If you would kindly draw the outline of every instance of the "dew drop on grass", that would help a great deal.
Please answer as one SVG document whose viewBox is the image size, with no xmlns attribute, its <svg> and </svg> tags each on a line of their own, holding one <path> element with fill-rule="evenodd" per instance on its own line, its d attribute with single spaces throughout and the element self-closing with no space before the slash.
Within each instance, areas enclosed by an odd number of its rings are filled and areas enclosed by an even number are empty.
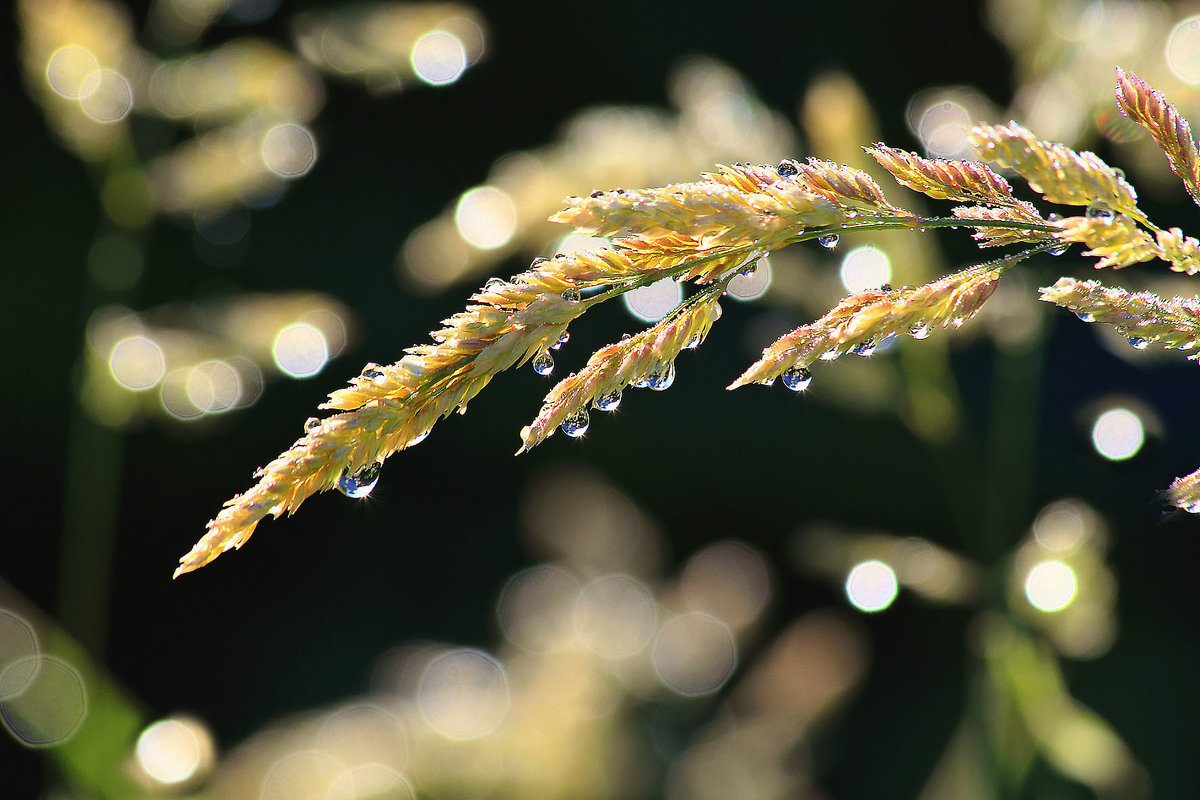
<svg viewBox="0 0 1200 800">
<path fill-rule="evenodd" d="M 552 373 L 555 365 L 554 360 L 549 351 L 541 353 L 533 359 L 532 365 L 535 372 L 539 375 L 546 376 Z"/>
<path fill-rule="evenodd" d="M 368 496 L 377 484 L 381 469 L 381 462 L 374 462 L 352 473 L 348 469 L 344 471 L 338 482 L 338 489 L 346 496 L 357 499 Z"/>
<path fill-rule="evenodd" d="M 497 277 L 491 277 L 486 282 L 483 288 L 487 292 L 499 292 L 505 285 L 505 281 Z"/>
<path fill-rule="evenodd" d="M 307 433 L 311 433 L 318 429 L 321 424 L 321 420 L 316 417 L 309 417 L 304 424 L 304 429 Z"/>
<path fill-rule="evenodd" d="M 384 378 L 384 374 L 378 364 L 371 362 L 363 367 L 360 375 L 360 379 L 379 382 L 378 381 Z"/>
<path fill-rule="evenodd" d="M 586 432 L 589 426 L 590 421 L 588 413 L 586 409 L 581 409 L 565 419 L 560 426 L 563 433 L 574 438 L 582 437 Z"/>
<path fill-rule="evenodd" d="M 1076 316 L 1082 321 L 1086 323 L 1094 322 L 1095 317 L 1092 313 L 1083 311 L 1079 311 L 1081 312 L 1076 312 Z"/>
<path fill-rule="evenodd" d="M 780 177 L 792 177 L 798 174 L 798 170 L 796 166 L 793 162 L 784 160 L 780 162 L 776 169 L 777 172 Z"/>
<path fill-rule="evenodd" d="M 784 371 L 780 377 L 786 388 L 793 391 L 798 392 L 807 389 L 811 382 L 812 378 L 811 372 L 807 369 L 802 367 L 793 367 Z"/>
<path fill-rule="evenodd" d="M 559 350 L 562 346 L 568 342 L 570 337 L 569 333 L 564 331 L 553 345 L 551 345 L 551 349 L 555 350 Z"/>
<path fill-rule="evenodd" d="M 928 324 L 920 323 L 910 328 L 908 332 L 911 337 L 915 339 L 922 340 L 928 338 L 931 333 L 931 328 Z"/>
<path fill-rule="evenodd" d="M 1140 337 L 1131 337 L 1127 340 L 1130 346 L 1137 350 L 1143 350 L 1147 348 L 1149 343 L 1148 340 Z"/>
<path fill-rule="evenodd" d="M 615 411 L 620 405 L 622 398 L 622 391 L 618 389 L 611 392 L 597 396 L 592 403 L 597 410 L 608 412 Z"/>
<path fill-rule="evenodd" d="M 819 244 L 823 247 L 831 250 L 837 247 L 840 240 L 840 237 L 836 234 L 831 234 L 821 235 L 818 239 Z"/>
<path fill-rule="evenodd" d="M 567 289 L 562 294 L 563 300 L 569 302 L 579 302 L 581 299 L 581 294 L 579 290 L 575 289 Z"/>
<path fill-rule="evenodd" d="M 1114 212 L 1110 207 L 1101 202 L 1095 202 L 1087 207 L 1086 214 L 1087 218 L 1094 221 L 1106 224 L 1111 223 L 1114 219 Z"/>
<path fill-rule="evenodd" d="M 876 341 L 874 337 L 872 337 L 865 340 L 853 348 L 853 353 L 862 357 L 869 357 L 874 354 L 876 347 Z"/>
<path fill-rule="evenodd" d="M 646 376 L 646 384 L 649 389 L 656 391 L 663 391 L 669 388 L 673 383 L 675 379 L 675 368 L 673 362 L 668 362 L 657 367 Z"/>
</svg>

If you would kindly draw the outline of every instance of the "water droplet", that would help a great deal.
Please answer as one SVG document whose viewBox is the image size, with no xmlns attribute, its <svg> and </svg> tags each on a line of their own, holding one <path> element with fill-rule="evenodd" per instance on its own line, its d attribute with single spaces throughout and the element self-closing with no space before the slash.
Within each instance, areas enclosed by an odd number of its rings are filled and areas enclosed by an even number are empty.
<svg viewBox="0 0 1200 800">
<path fill-rule="evenodd" d="M 875 352 L 876 346 L 876 341 L 874 337 L 871 337 L 857 345 L 853 349 L 853 353 L 862 357 L 870 357 Z"/>
<path fill-rule="evenodd" d="M 611 392 L 597 396 L 593 402 L 594 407 L 599 410 L 608 412 L 615 411 L 620 405 L 622 398 L 622 393 L 620 388 Z"/>
<path fill-rule="evenodd" d="M 589 426 L 590 421 L 588 413 L 586 409 L 580 409 L 562 422 L 560 427 L 563 433 L 574 438 L 582 437 L 586 432 Z"/>
<path fill-rule="evenodd" d="M 739 275 L 743 277 L 750 277 L 754 275 L 758 267 L 758 260 L 756 259 L 743 267 L 739 272 Z"/>
<path fill-rule="evenodd" d="M 673 383 L 675 379 L 675 368 L 673 362 L 667 362 L 660 365 L 650 372 L 646 377 L 646 383 L 647 387 L 654 391 L 663 391 L 669 388 Z"/>
<path fill-rule="evenodd" d="M 723 310 L 719 303 L 714 303 L 712 312 L 714 321 L 720 319 L 723 313 Z"/>
<path fill-rule="evenodd" d="M 889 333 L 877 341 L 876 346 L 876 351 L 885 350 L 891 347 L 894 343 L 897 337 L 897 335 L 893 333 Z"/>
<path fill-rule="evenodd" d="M 1094 221 L 1106 224 L 1111 223 L 1114 219 L 1114 213 L 1110 207 L 1101 202 L 1095 202 L 1087 207 L 1086 214 L 1087 218 Z"/>
<path fill-rule="evenodd" d="M 579 290 L 575 289 L 567 289 L 562 294 L 563 301 L 572 302 L 579 302 L 581 299 L 581 294 Z"/>
<path fill-rule="evenodd" d="M 533 259 L 530 265 L 530 269 L 538 269 L 542 265 L 547 263 L 551 260 L 548 258 L 539 256 Z"/>
<path fill-rule="evenodd" d="M 491 277 L 486 282 L 483 288 L 485 292 L 498 292 L 505 287 L 505 281 L 497 277 Z"/>
<path fill-rule="evenodd" d="M 1094 321 L 1094 316 L 1092 313 L 1084 311 L 1075 312 L 1077 317 L 1082 321 L 1086 323 L 1090 323 Z"/>
<path fill-rule="evenodd" d="M 1067 252 L 1070 244 L 1064 243 L 1062 244 L 1051 247 L 1046 251 L 1053 256 L 1061 256 Z"/>
<path fill-rule="evenodd" d="M 923 323 L 919 323 L 909 329 L 908 333 L 912 338 L 920 340 L 927 339 L 930 335 L 932 330 L 930 325 Z"/>
<path fill-rule="evenodd" d="M 385 376 L 379 365 L 373 362 L 370 362 L 363 367 L 360 376 L 362 380 L 380 382 Z"/>
<path fill-rule="evenodd" d="M 841 354 L 836 347 L 823 352 L 819 357 L 820 360 L 827 361 L 831 361 L 837 359 Z"/>
<path fill-rule="evenodd" d="M 1147 348 L 1149 343 L 1148 339 L 1137 337 L 1131 337 L 1127 340 L 1130 346 L 1137 350 L 1143 350 Z"/>
<path fill-rule="evenodd" d="M 692 336 L 685 345 L 685 349 L 696 349 L 701 342 L 701 337 L 699 333 L 697 333 L 692 335 Z"/>
<path fill-rule="evenodd" d="M 794 366 L 784 371 L 780 377 L 785 387 L 790 390 L 798 392 L 807 389 L 811 382 L 812 378 L 811 372 L 806 368 Z"/>
<path fill-rule="evenodd" d="M 406 446 L 411 447 L 421 443 L 426 439 L 427 439 L 430 433 L 430 430 L 426 430 L 408 442 Z"/>
<path fill-rule="evenodd" d="M 962 326 L 965 322 L 965 318 L 960 316 L 955 318 L 951 319 L 949 323 L 951 327 L 958 328 Z"/>
<path fill-rule="evenodd" d="M 836 248 L 841 238 L 836 234 L 831 233 L 820 236 L 818 240 L 821 246 L 827 249 L 832 249 Z"/>
<path fill-rule="evenodd" d="M 547 351 L 541 353 L 533 359 L 532 365 L 535 372 L 539 375 L 546 376 L 552 374 L 554 367 L 554 359 L 550 353 Z"/>
<path fill-rule="evenodd" d="M 304 424 L 304 430 L 310 434 L 319 428 L 321 424 L 321 419 L 314 417 L 309 417 Z"/>
<path fill-rule="evenodd" d="M 621 341 L 623 342 L 628 340 L 631 338 L 631 334 L 630 334 L 626 332 L 621 335 L 620 340 Z"/>
<path fill-rule="evenodd" d="M 562 346 L 568 342 L 570 337 L 568 332 L 564 331 L 553 345 L 551 345 L 551 349 L 555 350 L 559 350 Z"/>
<path fill-rule="evenodd" d="M 779 176 L 782 177 L 792 177 L 798 174 L 798 169 L 794 162 L 784 160 L 779 163 L 776 169 Z"/>
<path fill-rule="evenodd" d="M 595 190 L 590 195 L 591 198 L 598 198 L 604 196 L 605 192 L 602 190 Z"/>
<path fill-rule="evenodd" d="M 344 471 L 338 482 L 338 489 L 346 496 L 357 499 L 368 496 L 376 485 L 378 481 L 381 469 L 381 462 L 374 462 L 351 474 L 349 470 Z"/>
</svg>

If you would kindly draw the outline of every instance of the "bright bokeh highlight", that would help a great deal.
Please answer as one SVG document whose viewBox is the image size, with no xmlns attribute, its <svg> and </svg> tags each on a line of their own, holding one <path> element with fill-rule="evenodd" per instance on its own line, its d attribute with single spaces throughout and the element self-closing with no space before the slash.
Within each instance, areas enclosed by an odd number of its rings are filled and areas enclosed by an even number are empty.
<svg viewBox="0 0 1200 800">
<path fill-rule="evenodd" d="M 883 561 L 871 560 L 857 564 L 850 570 L 845 585 L 845 590 L 850 603 L 861 611 L 871 613 L 883 610 L 890 606 L 897 597 L 899 588 L 897 577 L 893 569 Z"/>
<path fill-rule="evenodd" d="M 158 343 L 146 336 L 133 336 L 121 340 L 114 346 L 109 359 L 109 368 L 114 379 L 123 387 L 131 391 L 141 391 L 153 388 L 161 381 L 166 372 L 166 364 L 164 352 Z"/>
<path fill-rule="evenodd" d="M 88 712 L 89 703 L 87 691 L 79 671 L 70 663 L 53 656 L 38 655 L 10 663 L 5 671 L 19 676 L 32 674 L 32 678 L 19 693 L 0 702 L 0 722 L 21 743 L 34 748 L 55 746 L 67 741 L 82 725 Z"/>
<path fill-rule="evenodd" d="M 1191 16 L 1179 22 L 1172 30 L 1168 37 L 1164 50 L 1164 55 L 1169 69 L 1177 78 L 1194 86 L 1200 86 L 1200 16 Z"/>
<path fill-rule="evenodd" d="M 295 123 L 286 123 L 271 128 L 264 136 L 261 151 L 261 155 L 264 165 L 272 172 L 282 178 L 296 178 L 307 174 L 313 167 L 317 158 L 317 149 L 315 137 L 305 126 Z"/>
<path fill-rule="evenodd" d="M 329 357 L 328 347 L 323 333 L 314 326 L 307 323 L 295 323 L 282 328 L 276 337 L 272 350 L 276 365 L 285 375 L 295 378 L 306 378 L 317 374 L 323 368 Z"/>
<path fill-rule="evenodd" d="M 0 608 L 0 702 L 18 695 L 26 689 L 36 676 L 39 647 L 36 634 L 32 626 L 25 620 L 14 612 Z"/>
<path fill-rule="evenodd" d="M 46 77 L 51 88 L 62 97 L 71 100 L 80 100 L 84 93 L 85 81 L 94 73 L 99 71 L 100 65 L 96 56 L 89 49 L 77 44 L 72 44 L 57 49 L 51 56 L 47 64 Z"/>
<path fill-rule="evenodd" d="M 517 211 L 509 195 L 500 189 L 489 186 L 479 186 L 469 190 L 460 197 L 454 215 L 455 224 L 461 237 L 468 243 L 480 249 L 494 249 L 506 245 L 515 233 L 517 225 Z"/>
<path fill-rule="evenodd" d="M 499 726 L 507 713 L 511 702 L 509 685 L 504 667 L 497 659 L 479 650 L 463 649 L 445 653 L 430 662 L 420 680 L 417 692 L 417 704 L 422 715 L 432 728 L 447 738 L 458 740 L 475 739 L 489 734 Z"/>
<path fill-rule="evenodd" d="M 109 124 L 119 122 L 127 117 L 133 107 L 133 89 L 128 79 L 120 73 L 110 70 L 97 70 L 85 77 L 81 85 L 80 107 L 90 117 L 97 122 Z"/>
<path fill-rule="evenodd" d="M 1145 430 L 1141 417 L 1132 410 L 1125 408 L 1114 408 L 1099 414 L 1093 426 L 1091 436 L 1094 448 L 1104 458 L 1115 461 L 1130 459 L 1139 452 L 1145 442 Z"/>
<path fill-rule="evenodd" d="M 655 322 L 663 318 L 679 304 L 683 296 L 682 287 L 672 278 L 664 278 L 649 285 L 630 291 L 622 296 L 627 309 L 634 317 L 645 322 Z"/>
<path fill-rule="evenodd" d="M 167 785 L 181 784 L 196 778 L 213 760 L 214 745 L 211 734 L 200 722 L 189 718 L 167 718 L 154 722 L 141 732 L 136 743 L 135 754 L 139 767 L 156 783 Z"/>
<path fill-rule="evenodd" d="M 872 246 L 862 246 L 849 251 L 843 259 L 840 269 L 840 277 L 845 288 L 852 293 L 878 288 L 887 283 L 891 277 L 890 261 L 884 252 Z"/>
<path fill-rule="evenodd" d="M 727 292 L 730 297 L 742 301 L 750 301 L 758 298 L 765 294 L 771 284 L 772 278 L 771 266 L 768 257 L 763 257 L 757 261 L 756 269 L 749 275 L 740 274 L 731 279 L 727 286 Z"/>
<path fill-rule="evenodd" d="M 1031 605 L 1043 612 L 1057 612 L 1069 606 L 1077 593 L 1077 583 L 1074 571 L 1069 565 L 1057 560 L 1039 562 L 1030 569 L 1025 582 L 1025 594 Z"/>
<path fill-rule="evenodd" d="M 654 636 L 657 620 L 657 605 L 648 587 L 637 579 L 625 574 L 613 574 L 594 579 L 583 588 L 574 610 L 574 620 L 576 633 L 585 646 L 604 658 L 617 659 L 629 657 L 641 651 Z"/>
<path fill-rule="evenodd" d="M 653 646 L 652 661 L 655 671 L 663 685 L 680 695 L 693 696 L 709 694 L 719 690 L 732 675 L 737 663 L 737 648 L 732 632 L 724 622 L 707 613 L 693 612 L 672 617 L 663 623 Z"/>
<path fill-rule="evenodd" d="M 466 69 L 468 62 L 467 53 L 462 41 L 452 33 L 436 29 L 423 35 L 414 44 L 411 56 L 411 63 L 414 73 L 423 81 L 432 85 L 444 85 L 456 82 Z"/>
</svg>

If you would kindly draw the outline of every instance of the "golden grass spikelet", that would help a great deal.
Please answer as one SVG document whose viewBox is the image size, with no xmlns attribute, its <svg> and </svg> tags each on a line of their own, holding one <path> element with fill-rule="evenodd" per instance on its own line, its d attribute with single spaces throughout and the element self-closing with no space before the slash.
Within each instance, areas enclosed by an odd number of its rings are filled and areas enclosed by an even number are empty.
<svg viewBox="0 0 1200 800">
<path fill-rule="evenodd" d="M 1156 238 L 1160 253 L 1159 257 L 1169 262 L 1172 270 L 1192 275 L 1200 271 L 1200 242 L 1196 238 L 1184 235 L 1178 227 L 1157 231 Z"/>
<path fill-rule="evenodd" d="M 795 179 L 813 191 L 825 197 L 846 211 L 858 215 L 864 214 L 888 217 L 915 217 L 913 213 L 887 202 L 882 190 L 870 175 L 862 170 L 830 161 L 810 158 L 806 162 L 792 161 L 781 162 L 780 168 L 789 173 L 793 168 L 796 172 Z"/>
<path fill-rule="evenodd" d="M 1113 325 L 1115 329 L 1140 347 L 1152 342 L 1169 349 L 1193 350 L 1200 346 L 1200 299 L 1179 297 L 1163 298 L 1149 292 L 1131 292 L 1118 287 L 1107 287 L 1097 281 L 1083 281 L 1063 276 L 1053 286 L 1040 289 L 1040 299 L 1057 304 L 1074 312 L 1086 321 Z M 1197 360 L 1198 356 L 1194 353 L 1189 359 Z"/>
<path fill-rule="evenodd" d="M 1030 204 L 1018 200 L 1014 205 L 1002 207 L 990 207 L 979 205 L 959 206 L 952 209 L 953 216 L 966 220 L 1011 221 L 1024 224 L 1052 225 Z M 1042 243 L 1054 238 L 1053 233 L 1012 228 L 996 227 L 976 227 L 973 236 L 981 248 L 1003 246 L 1019 243 Z"/>
<path fill-rule="evenodd" d="M 1005 126 L 977 126 L 968 131 L 968 136 L 986 160 L 1014 170 L 1024 178 L 1033 190 L 1043 195 L 1048 201 L 1062 204 L 1088 206 L 1100 202 L 1115 211 L 1130 215 L 1139 220 L 1146 219 L 1138 208 L 1136 193 L 1120 174 L 1092 152 L 1077 152 L 1063 144 L 1038 140 L 1032 133 L 1015 122 Z"/>
<path fill-rule="evenodd" d="M 1161 252 L 1154 238 L 1138 227 L 1132 219 L 1122 214 L 1106 214 L 1084 217 L 1069 217 L 1062 220 L 1062 231 L 1057 238 L 1064 241 L 1081 242 L 1091 248 L 1082 255 L 1101 258 L 1094 266 L 1098 269 L 1107 267 L 1120 268 L 1159 257 Z"/>
<path fill-rule="evenodd" d="M 983 163 L 941 159 L 932 160 L 878 142 L 873 147 L 864 148 L 877 162 L 902 184 L 931 198 L 1002 205 L 1014 205 L 1022 202 L 1013 197 L 1010 184 Z"/>
<path fill-rule="evenodd" d="M 1178 478 L 1173 481 L 1166 491 L 1166 496 L 1170 504 L 1193 514 L 1200 514 L 1200 469 Z"/>
<path fill-rule="evenodd" d="M 831 360 L 866 344 L 895 335 L 907 335 L 924 339 L 934 327 L 957 327 L 974 315 L 994 291 L 1000 276 L 1007 267 L 988 264 L 969 268 L 921 286 L 896 289 L 870 289 L 844 298 L 836 307 L 814 322 L 795 329 L 764 349 L 762 356 L 727 388 L 734 389 L 752 383 L 769 384 L 790 369 L 807 367 L 818 360 Z"/>
<path fill-rule="evenodd" d="M 795 181 L 788 181 L 776 174 L 774 180 L 768 181 L 740 172 L 746 167 L 704 177 L 701 181 L 649 189 L 598 191 L 586 198 L 568 197 L 566 207 L 551 217 L 552 221 L 571 225 L 579 232 L 597 236 L 611 236 L 629 231 L 649 240 L 664 234 L 679 234 L 702 241 L 708 246 L 719 244 L 734 246 L 787 230 L 791 231 L 833 224 L 844 220 L 844 215 L 833 202 Z"/>
<path fill-rule="evenodd" d="M 573 415 L 587 411 L 589 405 L 598 398 L 621 392 L 625 387 L 646 381 L 656 374 L 665 375 L 664 370 L 673 370 L 674 359 L 684 350 L 697 346 L 706 336 L 712 325 L 721 315 L 719 287 L 715 287 L 691 299 L 677 311 L 639 334 L 601 348 L 591 356 L 583 369 L 559 382 L 548 394 L 536 419 L 521 431 L 522 445 L 517 454 L 528 451 L 553 434 L 556 428 Z"/>
<path fill-rule="evenodd" d="M 1117 68 L 1116 98 L 1117 104 L 1122 113 L 1146 129 L 1166 155 L 1172 171 L 1180 177 L 1193 201 L 1200 206 L 1200 159 L 1197 155 L 1197 146 L 1192 136 L 1189 123 L 1163 95 L 1133 74 Z"/>
</svg>

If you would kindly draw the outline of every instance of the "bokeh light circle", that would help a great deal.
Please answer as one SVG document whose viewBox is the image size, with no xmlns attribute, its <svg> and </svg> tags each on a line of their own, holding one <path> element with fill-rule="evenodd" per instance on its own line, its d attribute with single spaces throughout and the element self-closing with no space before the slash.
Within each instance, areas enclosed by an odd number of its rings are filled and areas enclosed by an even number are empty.
<svg viewBox="0 0 1200 800">
<path fill-rule="evenodd" d="M 634 317 L 645 322 L 655 322 L 663 318 L 677 306 L 683 297 L 683 290 L 679 283 L 668 277 L 623 294 L 623 300 L 627 309 Z"/>
<path fill-rule="evenodd" d="M 1077 592 L 1077 582 L 1074 570 L 1064 562 L 1056 560 L 1049 560 L 1038 563 L 1032 567 L 1027 575 L 1025 583 L 1025 594 L 1031 605 L 1041 611 L 1050 613 L 1060 611 L 1070 605 Z"/>
<path fill-rule="evenodd" d="M 83 723 L 87 715 L 89 706 L 88 695 L 82 676 L 76 668 L 64 660 L 53 656 L 38 655 L 10 663 L 6 672 L 16 670 L 16 675 L 34 671 L 34 677 L 21 692 L 0 702 L 0 721 L 16 739 L 27 746 L 36 748 L 60 745 L 69 739 Z"/>
<path fill-rule="evenodd" d="M 80 107 L 91 118 L 97 122 L 108 124 L 119 122 L 125 119 L 133 108 L 134 100 L 132 85 L 125 76 L 112 70 L 97 70 L 85 77 L 81 85 Z"/>
<path fill-rule="evenodd" d="M 264 137 L 261 149 L 261 155 L 264 165 L 273 173 L 283 178 L 296 178 L 307 174 L 313 167 L 317 159 L 317 149 L 315 137 L 306 127 L 297 123 L 285 123 L 271 128 Z"/>
<path fill-rule="evenodd" d="M 421 677 L 417 691 L 417 704 L 422 715 L 431 728 L 449 739 L 462 740 L 478 738 L 491 733 L 503 720 L 510 706 L 510 692 L 505 669 L 497 659 L 479 650 L 461 649 L 443 654 L 429 663 Z"/>
<path fill-rule="evenodd" d="M 411 63 L 414 73 L 423 81 L 432 85 L 444 85 L 456 82 L 466 69 L 468 62 L 466 50 L 461 40 L 454 34 L 441 30 L 427 32 L 416 40 L 411 53 Z"/>
<path fill-rule="evenodd" d="M 852 605 L 862 611 L 870 613 L 881 611 L 890 606 L 898 595 L 899 585 L 895 571 L 886 563 L 876 560 L 869 560 L 855 565 L 849 572 L 845 585 L 846 595 Z"/>
<path fill-rule="evenodd" d="M 273 357 L 277 366 L 285 375 L 295 378 L 307 378 L 319 373 L 329 358 L 328 347 L 323 333 L 313 325 L 306 323 L 294 323 L 281 329 L 273 343 Z"/>
<path fill-rule="evenodd" d="M 841 281 L 848 291 L 856 293 L 869 289 L 879 288 L 890 280 L 891 276 L 890 260 L 883 251 L 869 245 L 855 248 L 846 253 L 841 263 L 840 272 Z"/>
<path fill-rule="evenodd" d="M 1164 53 L 1168 68 L 1178 79 L 1194 86 L 1200 85 L 1200 15 L 1183 19 L 1172 29 L 1165 44 Z"/>
<path fill-rule="evenodd" d="M 1145 428 L 1140 416 L 1135 412 L 1127 408 L 1113 408 L 1100 414 L 1093 425 L 1091 435 L 1094 448 L 1104 458 L 1115 461 L 1130 459 L 1139 452 L 1145 442 Z"/>
<path fill-rule="evenodd" d="M 617 659 L 629 657 L 641 651 L 654 636 L 657 622 L 657 605 L 648 587 L 634 577 L 624 574 L 613 574 L 596 578 L 583 587 L 574 610 L 574 621 L 576 633 L 585 646 L 604 658 Z"/>
<path fill-rule="evenodd" d="M 660 628 L 652 649 L 652 661 L 655 672 L 664 686 L 681 695 L 694 696 L 709 694 L 719 690 L 733 674 L 737 664 L 737 646 L 731 630 L 724 622 L 709 614 L 701 612 L 692 612 L 675 616 L 665 621 Z"/>
<path fill-rule="evenodd" d="M 457 203 L 454 218 L 456 227 L 462 239 L 474 247 L 485 250 L 498 248 L 507 244 L 516 232 L 517 222 L 516 208 L 508 194 L 497 188 L 489 186 L 479 186 L 469 190 L 462 195 Z"/>
</svg>

